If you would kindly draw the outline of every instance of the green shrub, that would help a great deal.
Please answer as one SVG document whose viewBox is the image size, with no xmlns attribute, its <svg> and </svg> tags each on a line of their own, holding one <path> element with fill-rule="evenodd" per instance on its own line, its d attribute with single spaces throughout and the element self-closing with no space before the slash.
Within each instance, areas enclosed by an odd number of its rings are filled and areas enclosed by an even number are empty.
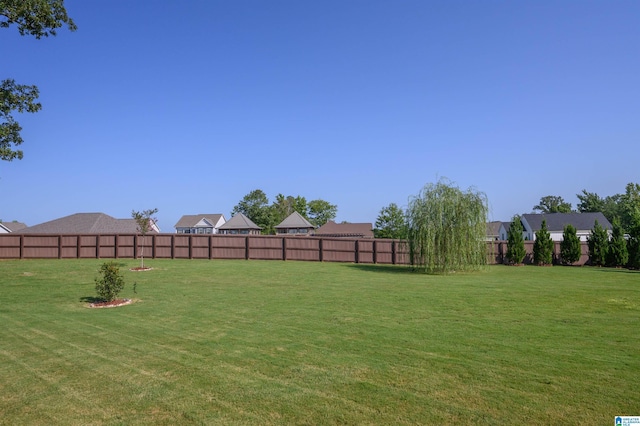
<svg viewBox="0 0 640 426">
<path fill-rule="evenodd" d="M 581 255 L 581 246 L 579 238 L 578 239 L 576 228 L 569 224 L 564 227 L 563 239 L 560 245 L 560 251 L 562 262 L 567 265 L 572 264 L 576 262 L 580 259 Z"/>
<path fill-rule="evenodd" d="M 590 261 L 593 266 L 605 266 L 609 244 L 609 238 L 607 230 L 602 227 L 596 219 L 594 226 L 591 231 L 591 235 L 587 238 L 588 242 L 589 253 Z"/>
<path fill-rule="evenodd" d="M 516 215 L 513 218 L 508 231 L 507 242 L 507 247 L 506 258 L 510 264 L 521 264 L 523 261 L 526 254 L 523 236 L 523 227 L 521 223 L 520 216 Z"/>
<path fill-rule="evenodd" d="M 111 301 L 117 298 L 118 295 L 125 285 L 124 279 L 120 273 L 118 266 L 115 262 L 104 262 L 99 271 L 101 273 L 101 277 L 95 279 L 97 293 L 99 297 L 107 301 Z"/>
<path fill-rule="evenodd" d="M 536 232 L 536 238 L 533 249 L 534 264 L 539 265 L 551 265 L 553 260 L 553 253 L 554 245 L 547 227 L 546 220 L 542 220 L 542 225 L 540 230 Z"/>
</svg>

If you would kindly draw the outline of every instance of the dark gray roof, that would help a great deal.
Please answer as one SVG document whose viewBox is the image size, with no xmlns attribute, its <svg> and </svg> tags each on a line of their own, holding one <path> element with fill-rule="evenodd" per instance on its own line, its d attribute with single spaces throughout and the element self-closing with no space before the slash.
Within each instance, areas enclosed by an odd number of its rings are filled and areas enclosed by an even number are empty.
<svg viewBox="0 0 640 426">
<path fill-rule="evenodd" d="M 103 213 L 77 213 L 71 215 L 22 229 L 18 233 L 45 234 L 133 234 L 138 233 L 137 228 L 137 222 L 133 219 L 117 219 Z"/>
<path fill-rule="evenodd" d="M 11 232 L 16 232 L 27 227 L 27 225 L 23 223 L 14 221 L 12 222 L 0 222 L 0 224 Z"/>
<path fill-rule="evenodd" d="M 179 221 L 175 224 L 174 228 L 181 228 L 194 227 L 204 218 L 214 226 L 217 224 L 221 217 L 223 218 L 223 214 L 198 214 L 196 215 L 185 215 L 181 217 Z"/>
<path fill-rule="evenodd" d="M 612 225 L 601 212 L 595 213 L 557 213 L 535 214 L 523 214 L 522 217 L 527 221 L 534 231 L 540 230 L 543 220 L 546 220 L 547 228 L 550 232 L 562 232 L 565 226 L 569 224 L 575 227 L 579 231 L 584 231 L 591 230 L 594 226 L 596 219 L 603 228 L 608 230 L 612 229 Z"/>
<path fill-rule="evenodd" d="M 295 211 L 286 218 L 279 224 L 275 227 L 276 229 L 299 228 L 308 228 L 313 229 L 314 227 L 310 222 L 297 212 Z"/>
<path fill-rule="evenodd" d="M 315 231 L 315 235 L 329 237 L 343 237 L 366 238 L 374 238 L 373 229 L 373 225 L 370 223 L 342 223 L 338 224 L 333 221 L 328 221 L 327 223 L 320 227 Z"/>
<path fill-rule="evenodd" d="M 253 229 L 260 230 L 262 229 L 248 218 L 248 217 L 241 213 L 237 213 L 236 215 L 232 217 L 229 221 L 225 222 L 219 229 L 223 230 L 227 229 Z"/>
</svg>

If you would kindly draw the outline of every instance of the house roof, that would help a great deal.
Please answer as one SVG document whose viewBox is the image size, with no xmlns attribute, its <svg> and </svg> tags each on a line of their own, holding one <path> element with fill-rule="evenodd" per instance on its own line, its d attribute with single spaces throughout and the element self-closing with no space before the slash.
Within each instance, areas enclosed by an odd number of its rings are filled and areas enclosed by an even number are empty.
<svg viewBox="0 0 640 426">
<path fill-rule="evenodd" d="M 487 236 L 498 236 L 500 227 L 503 223 L 499 221 L 491 221 L 493 222 L 488 222 L 486 225 L 486 230 Z"/>
<path fill-rule="evenodd" d="M 295 211 L 286 218 L 279 224 L 275 227 L 276 229 L 297 228 L 308 228 L 313 229 L 314 227 L 311 223 L 296 211 Z"/>
<path fill-rule="evenodd" d="M 248 218 L 248 217 L 241 213 L 237 213 L 236 215 L 219 227 L 219 229 L 252 229 L 261 230 L 262 228 L 257 225 Z"/>
<path fill-rule="evenodd" d="M 71 215 L 22 229 L 18 233 L 63 234 L 112 234 L 116 233 L 129 234 L 137 234 L 137 222 L 133 219 L 117 219 L 103 213 L 77 213 Z M 150 232 L 156 232 L 155 230 Z"/>
<path fill-rule="evenodd" d="M 338 224 L 333 221 L 329 221 L 315 231 L 315 235 L 319 236 L 334 237 L 345 237 L 368 238 L 374 238 L 372 223 L 342 223 Z"/>
<path fill-rule="evenodd" d="M 215 226 L 221 218 L 225 217 L 221 214 L 199 214 L 195 215 L 183 215 L 180 219 L 174 226 L 174 228 L 188 228 L 197 226 L 202 219 L 206 219 L 213 226 Z"/>
<path fill-rule="evenodd" d="M 11 222 L 0 222 L 0 226 L 4 227 L 8 232 L 16 232 L 27 227 L 27 225 L 23 223 L 15 221 Z"/>
<path fill-rule="evenodd" d="M 565 226 L 570 224 L 580 231 L 590 230 L 594 227 L 596 219 L 603 228 L 608 230 L 612 229 L 612 225 L 601 212 L 596 213 L 563 213 L 523 214 L 522 216 L 531 227 L 533 231 L 537 231 L 541 229 L 542 221 L 546 219 L 547 229 L 551 232 L 562 232 Z"/>
</svg>

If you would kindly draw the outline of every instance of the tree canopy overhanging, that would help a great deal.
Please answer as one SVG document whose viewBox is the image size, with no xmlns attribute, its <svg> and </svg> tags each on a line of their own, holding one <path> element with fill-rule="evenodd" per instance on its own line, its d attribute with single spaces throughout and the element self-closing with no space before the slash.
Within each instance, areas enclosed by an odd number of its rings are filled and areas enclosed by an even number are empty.
<svg viewBox="0 0 640 426">
<path fill-rule="evenodd" d="M 63 0 L 0 0 L 0 28 L 8 28 L 15 24 L 21 35 L 33 35 L 36 39 L 57 35 L 56 30 L 66 24 L 70 31 L 75 31 L 77 27 L 66 11 Z M 39 94 L 38 88 L 34 85 L 26 85 L 18 84 L 12 79 L 5 79 L 0 84 L 0 160 L 10 161 L 23 158 L 23 152 L 17 148 L 23 141 L 21 134 L 22 128 L 13 116 L 13 112 L 22 113 L 35 113 L 43 107 L 37 101 Z"/>
</svg>

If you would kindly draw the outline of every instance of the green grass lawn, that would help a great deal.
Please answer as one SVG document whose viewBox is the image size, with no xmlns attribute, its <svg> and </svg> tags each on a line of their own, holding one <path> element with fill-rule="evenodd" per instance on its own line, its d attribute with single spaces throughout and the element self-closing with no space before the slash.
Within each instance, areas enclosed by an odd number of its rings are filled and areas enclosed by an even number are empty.
<svg viewBox="0 0 640 426">
<path fill-rule="evenodd" d="M 308 262 L 147 260 L 150 272 L 132 272 L 127 269 L 139 264 L 134 260 L 120 260 L 127 284 L 122 294 L 136 303 L 112 309 L 89 309 L 87 301 L 95 296 L 94 280 L 102 260 L 40 260 L 0 261 L 0 424 L 312 424 L 613 424 L 615 415 L 640 415 L 640 273 L 625 270 L 561 267 L 491 267 L 482 273 L 433 276 L 411 273 L 404 267 Z"/>
</svg>

